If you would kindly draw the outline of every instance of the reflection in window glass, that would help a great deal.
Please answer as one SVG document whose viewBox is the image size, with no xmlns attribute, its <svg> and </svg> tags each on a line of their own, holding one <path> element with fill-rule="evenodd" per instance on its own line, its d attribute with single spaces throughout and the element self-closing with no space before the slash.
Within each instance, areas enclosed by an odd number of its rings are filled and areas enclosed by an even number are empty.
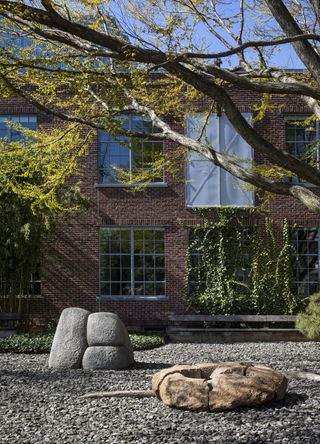
<svg viewBox="0 0 320 444">
<path fill-rule="evenodd" d="M 127 137 L 119 136 L 114 136 L 103 131 L 99 132 L 99 182 L 106 184 L 119 183 L 116 168 L 126 169 L 131 173 L 141 170 L 145 171 L 152 169 L 151 164 L 163 150 L 163 145 L 162 141 L 154 140 L 138 140 Z M 152 123 L 147 117 L 135 115 L 120 116 L 123 120 L 123 128 L 134 131 L 153 133 L 158 132 L 157 128 L 153 127 Z M 152 182 L 163 182 L 163 171 L 153 174 Z"/>
<path fill-rule="evenodd" d="M 292 241 L 295 249 L 294 260 L 294 282 L 296 295 L 310 295 L 319 290 L 319 227 L 314 228 L 297 228 L 292 231 Z"/>
<path fill-rule="evenodd" d="M 23 134 L 10 126 L 10 122 L 17 124 L 29 129 L 33 130 L 37 130 L 37 115 L 0 115 L 0 139 L 5 139 L 10 142 L 14 142 L 22 140 L 24 138 Z"/>
<path fill-rule="evenodd" d="M 297 116 L 292 115 L 287 117 L 285 126 L 286 134 L 286 151 L 298 158 L 314 165 L 318 165 L 319 159 L 319 125 L 315 122 L 307 125 L 303 122 L 308 116 L 297 115 Z M 296 177 L 292 179 L 296 181 L 302 181 Z"/>
<path fill-rule="evenodd" d="M 102 228 L 100 235 L 100 294 L 106 296 L 165 296 L 165 270 L 164 247 L 164 230 L 160 228 L 115 228 Z"/>
</svg>

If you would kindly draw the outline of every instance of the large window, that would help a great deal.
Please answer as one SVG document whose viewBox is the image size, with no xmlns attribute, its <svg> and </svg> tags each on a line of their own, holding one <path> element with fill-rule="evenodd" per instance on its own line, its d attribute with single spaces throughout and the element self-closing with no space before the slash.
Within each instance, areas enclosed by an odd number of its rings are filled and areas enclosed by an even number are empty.
<svg viewBox="0 0 320 444">
<path fill-rule="evenodd" d="M 294 281 L 296 294 L 301 295 L 309 295 L 319 290 L 320 273 L 319 254 L 320 243 L 319 232 L 319 227 L 313 228 L 297 228 L 292 231 L 292 241 L 295 248 L 294 263 Z"/>
<path fill-rule="evenodd" d="M 164 243 L 164 230 L 161 228 L 143 228 L 129 227 L 121 228 L 107 227 L 101 229 L 100 238 L 100 296 L 123 297 L 156 297 L 165 296 L 165 266 Z"/>
<path fill-rule="evenodd" d="M 0 115 L 0 138 L 4 138 L 11 142 L 15 142 L 23 139 L 23 134 L 15 129 L 10 125 L 10 122 L 14 124 L 18 124 L 26 128 L 33 130 L 37 129 L 37 115 L 26 115 L 20 114 L 22 115 Z"/>
<path fill-rule="evenodd" d="M 99 135 L 99 182 L 103 184 L 115 184 L 120 182 L 118 175 L 117 168 L 125 169 L 131 174 L 144 170 L 148 170 L 152 171 L 152 163 L 163 150 L 163 142 L 158 140 L 139 140 L 122 136 L 114 136 L 106 132 L 101 131 Z M 150 120 L 145 117 L 137 115 L 120 116 L 123 121 L 123 128 L 127 130 L 150 133 L 154 133 L 158 131 L 152 124 Z M 163 182 L 163 171 L 151 173 L 153 183 Z"/>
<path fill-rule="evenodd" d="M 318 165 L 320 157 L 319 156 L 319 145 L 318 141 L 320 136 L 319 129 L 319 122 L 306 124 L 305 121 L 308 116 L 296 115 L 290 115 L 286 117 L 286 123 L 285 127 L 286 131 L 286 151 L 298 158 L 314 165 Z M 293 181 L 301 180 L 295 177 L 294 176 Z"/>
</svg>

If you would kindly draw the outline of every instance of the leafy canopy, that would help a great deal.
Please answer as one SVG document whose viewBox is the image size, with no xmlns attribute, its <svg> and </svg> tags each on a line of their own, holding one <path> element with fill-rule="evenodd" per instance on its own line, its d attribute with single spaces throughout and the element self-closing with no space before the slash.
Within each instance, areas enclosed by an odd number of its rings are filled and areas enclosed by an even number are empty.
<svg viewBox="0 0 320 444">
<path fill-rule="evenodd" d="M 268 141 L 246 122 L 230 93 L 235 87 L 261 94 L 254 105 L 259 120 L 274 106 L 273 98 L 280 95 L 297 96 L 308 106 L 313 119 L 320 119 L 319 98 L 320 58 L 317 48 L 319 40 L 320 7 L 316 0 L 252 0 L 244 1 L 155 0 L 80 1 L 22 0 L 16 1 L 0 0 L 0 8 L 2 43 L 0 50 L 0 95 L 18 95 L 40 109 L 69 123 L 139 138 L 150 138 L 151 134 L 123 130 L 117 116 L 122 113 L 134 112 L 147 115 L 159 130 L 156 137 L 173 143 L 185 152 L 191 149 L 203 155 L 212 162 L 253 186 L 267 192 L 295 197 L 313 211 L 320 211 L 320 199 L 304 182 L 320 186 L 320 174 L 315 164 L 298 159 Z M 232 158 L 206 143 L 184 136 L 181 130 L 185 117 L 200 107 L 207 112 L 224 112 L 236 130 L 266 162 L 267 169 Z M 290 72 L 273 65 L 275 52 L 289 43 L 306 69 L 303 73 Z M 302 181 L 295 183 L 286 181 L 286 176 L 298 176 Z M 170 163 L 170 158 L 164 156 L 161 161 L 165 164 Z M 170 123 L 165 119 L 171 115 Z"/>
</svg>

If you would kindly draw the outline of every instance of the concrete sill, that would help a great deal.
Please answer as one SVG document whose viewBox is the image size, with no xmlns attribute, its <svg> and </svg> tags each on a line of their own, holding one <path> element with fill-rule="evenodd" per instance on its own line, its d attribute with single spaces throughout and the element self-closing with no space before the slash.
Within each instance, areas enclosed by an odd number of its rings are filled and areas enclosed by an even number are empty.
<svg viewBox="0 0 320 444">
<path fill-rule="evenodd" d="M 124 301 L 166 301 L 168 297 L 164 296 L 132 296 L 134 297 L 128 296 L 97 296 L 96 299 L 98 301 L 119 301 L 117 302 Z"/>
<path fill-rule="evenodd" d="M 15 296 L 16 299 L 27 300 L 33 300 L 44 299 L 44 296 L 40 294 L 36 294 L 38 295 L 19 295 Z M 0 300 L 3 299 L 5 299 L 3 300 L 10 298 L 7 296 L 0 296 Z"/>
<path fill-rule="evenodd" d="M 96 188 L 133 188 L 140 185 L 142 185 L 138 183 L 136 184 L 124 184 L 120 183 L 110 184 L 103 184 L 95 183 L 94 186 Z M 147 188 L 164 188 L 168 186 L 167 183 L 163 182 L 164 183 L 161 182 L 157 183 L 152 183 L 144 186 Z"/>
</svg>

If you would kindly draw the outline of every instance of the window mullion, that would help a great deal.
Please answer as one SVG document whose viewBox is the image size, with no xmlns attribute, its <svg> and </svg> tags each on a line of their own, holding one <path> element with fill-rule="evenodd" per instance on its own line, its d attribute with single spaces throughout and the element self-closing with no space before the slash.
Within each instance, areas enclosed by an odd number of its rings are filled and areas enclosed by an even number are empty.
<svg viewBox="0 0 320 444">
<path fill-rule="evenodd" d="M 320 243 L 319 232 L 320 230 L 318 226 L 317 231 L 318 231 L 317 238 L 318 250 L 317 265 L 318 271 L 317 269 L 318 273 L 318 284 L 320 281 L 320 269 L 319 265 L 320 253 Z M 317 288 L 317 292 L 319 289 L 320 288 Z"/>
<path fill-rule="evenodd" d="M 129 144 L 128 142 L 129 148 L 129 167 L 130 177 L 130 181 L 132 181 L 132 137 L 129 138 Z M 132 117 L 130 114 L 129 121 L 129 128 L 131 132 L 132 130 Z"/>
<path fill-rule="evenodd" d="M 319 168 L 320 153 L 319 150 L 319 122 L 316 122 L 316 131 L 317 147 L 317 164 L 316 166 L 318 170 Z"/>
<path fill-rule="evenodd" d="M 130 262 L 131 268 L 131 294 L 133 297 L 135 293 L 134 290 L 134 249 L 134 228 L 132 225 L 130 228 L 130 258 L 131 264 Z"/>
</svg>

